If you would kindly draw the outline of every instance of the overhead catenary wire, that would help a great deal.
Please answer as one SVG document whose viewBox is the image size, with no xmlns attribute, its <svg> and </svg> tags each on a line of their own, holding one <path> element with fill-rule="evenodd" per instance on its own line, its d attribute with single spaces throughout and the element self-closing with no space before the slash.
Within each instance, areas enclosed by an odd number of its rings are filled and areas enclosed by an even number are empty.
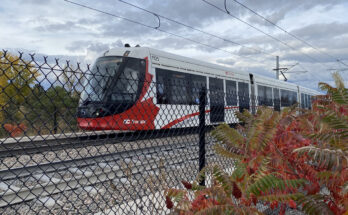
<svg viewBox="0 0 348 215">
<path fill-rule="evenodd" d="M 301 63 L 297 63 L 299 64 L 297 65 L 303 69 L 308 71 Z"/>
<path fill-rule="evenodd" d="M 107 12 L 93 7 L 75 2 L 70 0 L 64 0 L 65 2 L 94 11 L 117 18 L 125 20 L 132 23 L 136 24 L 162 32 L 191 42 L 210 48 L 234 55 L 241 58 L 246 58 L 254 61 L 258 61 L 257 60 L 251 57 L 247 56 L 242 56 L 235 53 L 221 48 L 215 47 L 211 45 L 194 40 L 177 34 L 161 29 L 157 26 L 153 26 L 142 23 L 122 16 Z M 263 62 L 261 63 L 265 64 L 267 63 Z"/>
<path fill-rule="evenodd" d="M 271 21 L 265 17 L 258 13 L 254 10 L 242 3 L 237 0 L 233 0 L 234 2 L 238 4 L 244 8 L 248 10 L 257 16 L 261 18 L 270 24 L 274 26 L 278 29 L 289 35 L 299 41 L 300 41 L 320 53 L 330 57 L 335 60 L 336 60 L 340 63 L 346 66 L 348 66 L 341 60 L 328 53 L 321 50 L 303 39 L 288 31 L 282 27 Z M 226 3 L 225 6 L 226 8 Z"/>
<path fill-rule="evenodd" d="M 123 3 L 138 9 L 162 18 L 175 23 L 177 24 L 193 30 L 210 36 L 224 41 L 229 43 L 243 47 L 257 52 L 259 53 L 263 53 L 270 56 L 275 57 L 275 55 L 269 53 L 262 50 L 246 46 L 242 44 L 225 38 L 218 36 L 218 35 L 207 32 L 184 23 L 165 16 L 141 7 L 125 1 L 123 0 L 117 0 Z"/>
<path fill-rule="evenodd" d="M 114 14 L 104 11 L 85 5 L 72 1 L 68 0 L 63 0 L 66 2 L 91 10 L 101 13 L 118 18 L 128 21 L 132 23 L 141 25 L 145 27 L 156 29 L 156 27 L 145 24 L 125 17 Z"/>
<path fill-rule="evenodd" d="M 160 15 L 151 11 L 147 11 L 147 12 L 152 14 L 157 17 L 159 22 L 157 26 L 153 26 L 142 23 L 138 21 L 134 20 L 118 15 L 111 13 L 95 8 L 75 2 L 68 0 L 63 0 L 66 2 L 97 12 L 102 13 L 106 15 L 112 16 L 116 18 L 122 19 L 130 22 L 136 24 L 162 32 L 170 35 L 176 37 L 195 43 L 206 47 L 224 52 L 242 58 L 246 58 L 254 61 L 257 60 L 251 57 L 247 56 L 242 56 L 238 55 L 235 53 L 221 48 L 215 47 L 211 45 L 200 42 L 196 40 L 192 39 L 161 29 L 160 28 L 161 24 Z M 169 19 L 171 18 L 165 17 L 164 16 L 162 18 L 170 20 Z M 170 21 L 176 22 L 177 21 L 171 19 Z M 185 26 L 186 24 L 182 23 L 181 24 Z M 261 63 L 268 65 L 264 62 Z M 118 0 L 122 2 L 124 1 L 120 0 Z M 190 26 L 188 26 L 192 28 L 194 27 Z"/>
<path fill-rule="evenodd" d="M 347 67 L 348 67 L 348 65 L 341 60 L 339 59 L 337 59 L 337 61 Z"/>
<path fill-rule="evenodd" d="M 308 46 L 322 54 L 330 57 L 340 63 L 346 66 L 348 66 L 348 65 L 343 62 L 339 59 L 328 53 L 321 50 L 303 39 L 290 32 L 286 30 L 282 27 L 271 21 L 265 17 L 258 13 L 254 10 L 242 3 L 237 0 L 232 0 L 244 8 L 248 10 L 257 16 L 261 18 L 270 24 L 274 26 L 278 29 L 289 35 L 299 41 L 300 41 Z"/>
<path fill-rule="evenodd" d="M 347 59 L 337 59 L 337 61 L 346 67 L 348 67 L 348 64 L 347 64 L 342 61 L 347 61 Z"/>
<path fill-rule="evenodd" d="M 194 43 L 213 49 L 225 52 L 238 57 L 245 58 L 252 60 L 256 60 L 255 59 L 247 56 L 240 56 L 233 52 L 207 44 L 179 35 L 159 28 L 160 26 L 160 19 L 161 15 L 159 15 L 156 13 L 149 11 L 146 12 L 151 13 L 154 15 L 158 18 L 159 22 L 158 26 L 153 26 L 142 23 L 125 17 L 111 13 L 104 11 L 85 5 L 68 0 L 63 0 L 65 1 L 72 4 L 91 10 L 101 13 L 118 18 L 131 22 L 135 24 L 141 25 L 145 27 L 149 28 L 177 37 Z M 167 18 L 168 20 L 171 18 L 165 17 L 161 17 L 165 19 Z M 185 26 L 187 24 L 181 23 Z M 124 1 L 120 0 L 118 0 L 122 2 Z M 262 62 L 265 64 L 267 63 Z M 172 21 L 175 22 L 175 20 Z"/>
<path fill-rule="evenodd" d="M 312 80 L 320 82 L 326 81 L 321 79 L 317 76 L 311 76 L 311 81 L 314 81 Z M 303 69 L 308 71 L 308 69 L 307 69 L 300 63 L 297 65 Z M 298 74 L 296 75 L 300 75 L 302 74 Z M 327 79 L 330 80 L 332 79 Z M 305 74 L 304 72 L 303 74 Z M 301 82 L 303 82 L 302 80 Z"/>
<path fill-rule="evenodd" d="M 248 26 L 261 33 L 280 43 L 289 48 L 295 51 L 298 51 L 303 55 L 312 60 L 321 64 L 326 67 L 329 67 L 313 57 L 307 54 L 300 51 L 296 48 L 281 40 L 275 37 L 259 28 L 236 16 L 231 13 L 227 10 L 226 1 L 227 0 L 224 0 L 224 3 L 226 10 L 221 8 L 210 2 L 206 0 L 200 0 L 207 4 L 216 9 L 234 18 Z"/>
</svg>

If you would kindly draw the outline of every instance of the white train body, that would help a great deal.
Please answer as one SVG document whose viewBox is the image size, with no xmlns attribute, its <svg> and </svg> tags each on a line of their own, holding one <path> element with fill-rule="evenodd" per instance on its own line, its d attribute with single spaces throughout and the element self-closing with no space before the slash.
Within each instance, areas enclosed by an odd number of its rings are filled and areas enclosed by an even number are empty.
<svg viewBox="0 0 348 215">
<path fill-rule="evenodd" d="M 116 48 L 105 52 L 104 57 L 120 56 L 131 58 L 146 60 L 146 68 L 145 81 L 149 81 L 152 84 L 142 86 L 142 92 L 138 99 L 133 105 L 137 107 L 130 107 L 120 113 L 107 115 L 103 117 L 85 117 L 81 114 L 78 118 L 79 126 L 84 129 L 111 130 L 138 130 L 161 129 L 189 127 L 198 126 L 199 101 L 197 97 L 197 91 L 192 89 L 188 92 L 189 88 L 181 88 L 177 85 L 186 84 L 193 86 L 194 83 L 203 84 L 208 93 L 206 104 L 206 125 L 224 122 L 230 124 L 238 122 L 234 112 L 245 108 L 254 113 L 258 106 L 264 105 L 272 107 L 279 110 L 285 106 L 289 106 L 296 103 L 300 104 L 304 108 L 310 108 L 310 97 L 318 94 L 318 91 L 313 90 L 290 83 L 257 75 L 247 73 L 201 61 L 168 53 L 150 48 L 142 47 L 124 48 Z M 251 99 L 246 103 L 247 98 L 257 98 Z M 138 113 L 131 113 L 131 111 L 137 111 Z"/>
</svg>

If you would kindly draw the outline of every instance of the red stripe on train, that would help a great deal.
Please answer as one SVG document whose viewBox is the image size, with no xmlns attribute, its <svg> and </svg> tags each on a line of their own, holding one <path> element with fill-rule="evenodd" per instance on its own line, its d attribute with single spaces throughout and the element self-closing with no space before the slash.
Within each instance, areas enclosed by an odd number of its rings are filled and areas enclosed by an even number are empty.
<svg viewBox="0 0 348 215">
<path fill-rule="evenodd" d="M 168 129 L 177 124 L 187 119 L 192 117 L 200 115 L 199 114 L 199 112 L 194 112 L 196 113 L 189 114 L 182 117 L 173 121 L 166 125 L 161 128 L 162 129 Z M 231 106 L 233 107 L 225 107 L 225 109 L 237 109 L 240 107 L 236 106 Z M 211 110 L 206 110 L 205 113 L 209 113 L 210 111 Z"/>
</svg>

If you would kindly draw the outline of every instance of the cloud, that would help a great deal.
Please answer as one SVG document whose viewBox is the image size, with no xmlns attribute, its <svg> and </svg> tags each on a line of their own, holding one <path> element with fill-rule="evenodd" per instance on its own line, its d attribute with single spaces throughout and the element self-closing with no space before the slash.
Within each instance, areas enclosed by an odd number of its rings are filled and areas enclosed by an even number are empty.
<svg viewBox="0 0 348 215">
<path fill-rule="evenodd" d="M 285 8 L 288 13 L 292 12 L 292 10 L 297 10 L 302 9 L 307 10 L 320 6 L 331 6 L 344 3 L 346 1 L 344 0 L 333 0 L 329 1 L 325 0 L 305 0 L 307 1 L 299 0 L 290 0 L 292 1 L 284 0 L 268 0 L 258 1 L 250 0 L 242 1 L 238 1 L 241 2 L 252 9 L 253 9 L 262 14 L 271 11 L 279 11 Z M 234 4 L 235 7 L 239 4 Z"/>
<path fill-rule="evenodd" d="M 51 0 L 20 0 L 20 2 L 19 0 L 20 4 L 27 5 L 47 5 L 51 4 Z"/>
<path fill-rule="evenodd" d="M 90 41 L 82 40 L 80 41 L 75 41 L 73 42 L 68 46 L 66 48 L 73 52 L 84 52 L 85 54 L 84 62 L 85 62 L 90 64 L 94 62 L 97 57 L 101 56 L 101 54 L 108 50 L 112 48 L 121 47 L 123 47 L 123 42 L 120 40 L 114 41 L 116 42 L 106 43 Z"/>
<path fill-rule="evenodd" d="M 41 25 L 35 28 L 35 30 L 40 31 L 54 31 L 52 32 L 64 31 L 79 30 L 80 26 L 79 28 L 76 23 L 71 21 L 67 21 L 69 22 L 61 23 L 54 23 L 45 25 Z"/>
<path fill-rule="evenodd" d="M 216 21 L 224 17 L 225 15 L 218 11 L 213 9 L 213 8 L 202 1 L 190 1 L 174 0 L 167 1 L 160 3 L 157 1 L 149 1 L 147 8 L 157 13 L 167 17 L 172 18 L 178 21 L 186 23 L 186 24 L 198 27 L 203 27 L 208 23 L 206 22 L 211 22 Z M 212 1 L 210 0 L 213 4 L 217 4 L 221 6 L 221 1 L 217 0 Z"/>
<path fill-rule="evenodd" d="M 236 62 L 235 59 L 227 58 L 225 59 L 217 59 L 216 62 L 217 63 L 231 66 L 235 65 Z"/>
<path fill-rule="evenodd" d="M 258 48 L 254 48 L 250 47 L 250 48 L 245 47 L 241 47 L 238 52 L 239 55 L 244 56 L 259 54 L 261 53 Z"/>
<path fill-rule="evenodd" d="M 306 40 L 311 40 L 309 41 L 318 40 L 324 40 L 327 42 L 332 40 L 338 37 L 343 35 L 348 34 L 348 22 L 342 23 L 335 22 L 331 23 L 326 23 L 314 24 L 306 26 L 305 27 L 294 30 L 290 33 L 292 33 Z"/>
<path fill-rule="evenodd" d="M 112 43 L 108 43 L 96 42 L 89 40 L 78 40 L 80 41 L 75 41 L 66 47 L 69 50 L 73 52 L 91 51 L 94 52 L 102 52 L 107 50 L 111 48 L 120 47 L 124 46 L 121 40 L 118 40 Z"/>
<path fill-rule="evenodd" d="M 281 64 L 293 64 L 299 61 L 309 70 L 308 74 L 289 75 L 289 80 L 316 87 L 305 82 L 313 81 L 313 77 L 320 79 L 327 80 L 331 78 L 326 69 L 339 66 L 333 58 L 317 51 L 273 27 L 233 1 L 227 1 L 228 10 L 234 15 L 247 21 L 271 35 L 292 46 L 294 50 L 268 37 L 200 0 L 143 1 L 137 0 L 127 1 L 134 4 L 194 27 L 226 39 L 225 41 L 220 39 L 200 33 L 162 18 L 160 29 L 191 39 L 191 41 L 173 36 L 120 19 L 76 6 L 63 1 L 41 0 L 2 0 L 0 18 L 0 27 L 3 31 L 0 35 L 0 47 L 5 48 L 20 48 L 48 54 L 55 56 L 65 56 L 73 58 L 74 55 L 83 56 L 83 63 L 90 63 L 104 51 L 111 48 L 123 46 L 124 42 L 133 45 L 147 46 L 174 53 L 216 63 L 228 65 L 239 70 L 274 77 L 275 55 L 280 55 Z M 266 0 L 260 1 L 244 0 L 243 3 L 295 35 L 307 41 L 322 51 L 328 53 L 336 58 L 345 58 L 348 54 L 348 20 L 346 16 L 348 5 L 345 0 L 291 0 Z M 158 25 L 158 20 L 154 15 L 129 6 L 117 0 L 94 1 L 90 0 L 75 0 L 77 2 L 154 27 Z M 227 42 L 229 40 L 254 48 L 266 51 L 271 56 Z M 219 0 L 206 0 L 224 9 L 223 1 Z M 201 43 L 228 51 L 217 50 L 196 43 Z M 315 62 L 304 55 L 305 54 L 315 58 Z"/>
<path fill-rule="evenodd" d="M 260 25 L 269 26 L 273 27 L 274 25 L 273 24 L 279 24 L 278 23 L 282 20 L 283 20 L 288 12 L 288 8 L 280 8 L 280 9 L 276 11 L 272 11 L 272 13 L 264 16 L 266 19 L 270 21 L 270 22 L 269 22 L 265 20 L 260 17 L 253 14 L 250 15 L 248 19 L 249 22 L 254 23 Z M 272 24 L 270 23 L 271 22 L 274 23 Z"/>
</svg>

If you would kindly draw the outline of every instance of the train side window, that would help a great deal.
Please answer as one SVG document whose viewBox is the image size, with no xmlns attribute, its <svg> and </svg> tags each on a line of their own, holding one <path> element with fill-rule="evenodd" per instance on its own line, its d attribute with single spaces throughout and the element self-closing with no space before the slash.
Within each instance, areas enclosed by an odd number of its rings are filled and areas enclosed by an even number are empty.
<svg viewBox="0 0 348 215">
<path fill-rule="evenodd" d="M 220 104 L 218 105 L 224 104 L 224 97 L 223 95 L 224 91 L 223 86 L 223 81 L 222 79 L 214 78 L 209 78 L 209 89 L 210 103 L 214 104 L 215 105 Z"/>
<path fill-rule="evenodd" d="M 273 106 L 272 92 L 272 88 L 264 86 L 258 85 L 258 93 L 259 105 L 272 106 Z"/>
<path fill-rule="evenodd" d="M 249 88 L 249 84 L 247 83 L 242 82 L 238 82 L 238 90 L 239 108 L 241 113 L 244 109 L 245 109 L 249 110 L 250 106 Z"/>
<path fill-rule="evenodd" d="M 305 98 L 306 95 L 302 93 L 301 94 L 301 108 L 304 109 L 306 107 Z"/>
<path fill-rule="evenodd" d="M 212 91 L 219 91 L 219 92 L 223 91 L 223 81 L 222 79 L 214 78 L 209 78 L 209 90 Z"/>
<path fill-rule="evenodd" d="M 228 106 L 236 106 L 237 104 L 237 86 L 236 81 L 226 80 L 226 101 Z"/>
<path fill-rule="evenodd" d="M 286 107 L 288 107 L 297 103 L 297 92 L 295 92 L 287 90 L 281 90 L 281 106 Z"/>
<path fill-rule="evenodd" d="M 157 84 L 156 82 L 157 102 L 159 104 L 188 104 L 188 83 L 187 74 L 173 71 L 156 68 L 156 76 Z"/>
<path fill-rule="evenodd" d="M 192 91 L 191 98 L 191 102 L 189 103 L 198 105 L 199 103 L 199 101 L 200 93 L 202 89 L 206 89 L 206 77 L 204 76 L 195 75 L 191 74 L 191 84 L 190 82 L 191 88 L 191 93 Z"/>
<path fill-rule="evenodd" d="M 290 96 L 290 91 L 286 90 L 281 90 L 281 106 L 284 107 L 289 107 L 290 105 L 290 98 L 289 100 Z"/>
<path fill-rule="evenodd" d="M 292 91 L 290 91 L 290 104 L 293 105 L 297 103 L 297 93 Z"/>
<path fill-rule="evenodd" d="M 308 95 L 309 107 L 307 108 L 312 109 L 312 96 L 310 95 Z"/>
<path fill-rule="evenodd" d="M 266 96 L 265 87 L 260 85 L 259 84 L 257 88 L 258 90 L 258 104 L 261 105 L 265 105 L 265 102 L 264 101 Z"/>
<path fill-rule="evenodd" d="M 164 70 L 156 68 L 156 81 L 157 99 L 157 103 L 160 104 L 169 104 L 168 96 L 169 91 L 168 87 L 169 88 L 168 80 L 166 79 L 168 74 L 166 74 L 166 71 L 168 70 Z"/>
<path fill-rule="evenodd" d="M 308 108 L 308 95 L 306 94 L 304 94 L 304 108 Z"/>
<path fill-rule="evenodd" d="M 202 88 L 206 89 L 206 85 L 207 85 L 205 76 L 196 75 L 173 71 L 156 68 L 156 77 L 157 81 L 156 85 L 157 99 L 157 104 L 188 104 L 190 105 L 195 104 L 199 105 L 199 98 L 200 92 Z"/>
<path fill-rule="evenodd" d="M 173 104 L 189 104 L 189 93 L 188 86 L 189 88 L 188 82 L 189 78 L 186 76 L 190 76 L 187 74 L 178 72 L 170 71 L 171 72 L 170 81 L 171 92 L 170 93 L 170 103 Z"/>
</svg>

